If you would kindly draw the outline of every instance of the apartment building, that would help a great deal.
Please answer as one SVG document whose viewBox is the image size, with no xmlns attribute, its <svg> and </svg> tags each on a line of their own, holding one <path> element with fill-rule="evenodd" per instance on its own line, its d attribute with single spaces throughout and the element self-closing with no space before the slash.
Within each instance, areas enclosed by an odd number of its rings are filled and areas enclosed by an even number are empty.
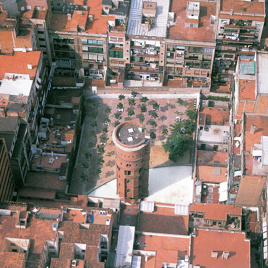
<svg viewBox="0 0 268 268">
<path fill-rule="evenodd" d="M 50 1 L 41 0 L 37 2 L 32 0 L 22 2 L 22 1 L 17 2 L 12 0 L 3 1 L 2 8 L 2 13 L 0 13 L 1 37 L 0 36 L 1 50 L 1 54 L 10 54 L 14 51 L 29 51 L 38 50 L 43 52 L 44 58 L 47 64 L 51 64 L 51 55 L 48 34 L 47 28 L 51 19 L 51 12 Z"/>
<path fill-rule="evenodd" d="M 26 122 L 22 119 L 17 117 L 0 117 L 0 138 L 5 139 L 5 144 L 6 142 L 8 154 L 10 159 L 12 172 L 14 176 L 15 186 L 18 188 L 24 185 L 26 176 L 28 171 L 30 167 L 30 162 L 32 154 L 31 151 L 31 141 Z"/>
<path fill-rule="evenodd" d="M 228 205 L 209 204 L 205 204 L 199 203 L 201 204 L 190 204 L 189 209 L 189 230 L 193 231 L 194 228 L 203 229 L 217 229 L 235 231 L 242 231 L 242 208 Z"/>
<path fill-rule="evenodd" d="M 8 155 L 7 147 L 5 141 L 5 139 L 1 138 L 0 141 L 0 171 L 0 180 L 1 184 L 0 191 L 0 198 L 1 202 L 4 201 L 8 201 L 12 200 L 14 189 L 15 189 L 14 180 L 11 168 L 10 161 Z"/>
<path fill-rule="evenodd" d="M 124 122 L 117 126 L 114 130 L 112 136 L 113 141 L 115 145 L 116 162 L 117 192 L 120 198 L 133 201 L 138 199 L 144 197 L 148 196 L 149 171 L 150 143 L 150 138 L 146 131 L 141 124 L 134 122 Z"/>
<path fill-rule="evenodd" d="M 80 3 L 66 2 L 60 11 L 53 13 L 49 31 L 53 62 L 55 62 L 55 76 L 69 76 L 82 77 L 95 80 L 101 80 L 100 85 L 104 86 L 108 65 L 108 52 L 113 60 L 110 64 L 117 67 L 125 65 L 121 61 L 123 60 L 121 47 L 124 43 L 124 39 L 117 39 L 116 32 L 124 31 L 125 23 L 128 7 L 128 1 L 123 2 L 119 1 L 97 1 L 84 4 Z M 109 38 L 111 43 L 108 46 L 108 31 L 115 32 Z M 109 74 L 114 74 L 111 70 Z"/>
<path fill-rule="evenodd" d="M 173 19 L 169 22 L 167 36 L 165 41 L 166 45 L 165 56 L 165 64 L 166 68 L 165 81 L 164 85 L 176 87 L 195 87 L 210 88 L 211 84 L 211 76 L 216 43 L 215 33 L 216 34 L 215 24 L 216 12 L 216 2 L 196 1 L 173 1 L 170 10 L 169 17 Z"/>
<path fill-rule="evenodd" d="M 46 84 L 48 71 L 44 64 L 43 59 L 42 52 L 36 51 L 21 52 L 17 51 L 12 55 L 0 55 L 0 94 L 2 100 L 9 100 L 1 104 L 2 110 L 2 116 L 19 116 L 25 120 L 28 124 L 29 130 L 31 134 L 32 142 L 36 141 L 38 129 L 38 120 L 43 111 L 47 92 Z"/>
</svg>

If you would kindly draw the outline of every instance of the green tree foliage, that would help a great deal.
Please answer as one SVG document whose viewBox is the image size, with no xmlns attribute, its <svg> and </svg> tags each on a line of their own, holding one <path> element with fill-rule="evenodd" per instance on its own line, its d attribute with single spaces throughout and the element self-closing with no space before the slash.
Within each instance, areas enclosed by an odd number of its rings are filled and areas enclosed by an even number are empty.
<svg viewBox="0 0 268 268">
<path fill-rule="evenodd" d="M 134 91 L 132 91 L 131 94 L 134 99 L 138 94 L 138 92 Z"/>
<path fill-rule="evenodd" d="M 141 102 L 146 103 L 149 99 L 146 97 L 142 97 L 140 100 Z"/>
<path fill-rule="evenodd" d="M 121 94 L 118 96 L 118 97 L 120 101 L 124 99 L 125 99 L 125 95 Z"/>
<path fill-rule="evenodd" d="M 142 105 L 140 109 L 142 113 L 148 112 L 147 111 L 147 109 L 145 105 Z"/>
<path fill-rule="evenodd" d="M 178 98 L 176 103 L 180 104 L 178 105 L 183 105 L 184 103 L 184 101 L 180 98 Z"/>
<path fill-rule="evenodd" d="M 155 120 L 158 116 L 157 112 L 153 111 L 151 114 L 151 115 Z"/>
<path fill-rule="evenodd" d="M 167 135 L 168 133 L 168 129 L 164 128 L 163 130 L 162 128 L 162 135 Z"/>
<path fill-rule="evenodd" d="M 129 99 L 128 102 L 130 106 L 135 106 L 136 103 L 134 99 Z"/>
<path fill-rule="evenodd" d="M 197 113 L 196 109 L 192 109 L 192 110 L 187 109 L 185 112 L 185 113 L 188 117 L 190 120 L 196 120 Z"/>
<path fill-rule="evenodd" d="M 190 145 L 191 139 L 186 135 L 180 134 L 176 134 L 178 135 L 170 135 L 167 139 L 166 143 L 163 144 L 163 148 L 164 148 L 166 152 L 169 152 L 169 159 L 174 162 L 176 162 L 179 158 L 183 156 L 184 152 L 188 150 Z"/>
<path fill-rule="evenodd" d="M 129 111 L 128 109 L 128 116 L 131 116 L 135 114 L 134 110 L 130 109 Z"/>
<path fill-rule="evenodd" d="M 118 110 L 119 109 L 123 109 L 124 106 L 123 106 L 122 102 L 119 102 L 117 105 Z"/>
<path fill-rule="evenodd" d="M 111 112 L 111 108 L 110 107 L 106 107 L 105 110 L 105 114 L 110 114 Z"/>
<path fill-rule="evenodd" d="M 139 119 L 140 123 L 143 123 L 145 119 L 144 115 L 142 113 L 140 116 L 139 114 Z"/>
<path fill-rule="evenodd" d="M 155 132 L 151 132 L 150 134 L 150 138 L 154 140 L 155 138 L 156 140 L 156 136 Z"/>
<path fill-rule="evenodd" d="M 159 105 L 156 101 L 153 105 L 153 109 L 155 110 L 159 110 Z"/>
</svg>

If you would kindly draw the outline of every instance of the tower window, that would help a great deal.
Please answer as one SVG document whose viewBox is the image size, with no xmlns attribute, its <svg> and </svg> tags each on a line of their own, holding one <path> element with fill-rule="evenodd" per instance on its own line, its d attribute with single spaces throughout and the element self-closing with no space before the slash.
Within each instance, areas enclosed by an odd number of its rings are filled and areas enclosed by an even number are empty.
<svg viewBox="0 0 268 268">
<path fill-rule="evenodd" d="M 124 173 L 126 175 L 131 175 L 131 171 L 129 171 L 125 170 Z"/>
</svg>

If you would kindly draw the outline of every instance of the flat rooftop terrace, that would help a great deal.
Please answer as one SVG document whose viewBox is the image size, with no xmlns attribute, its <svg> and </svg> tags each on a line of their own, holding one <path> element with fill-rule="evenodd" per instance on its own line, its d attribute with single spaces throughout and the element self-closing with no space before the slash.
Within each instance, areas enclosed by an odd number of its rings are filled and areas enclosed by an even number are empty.
<svg viewBox="0 0 268 268">
<path fill-rule="evenodd" d="M 166 37 L 167 25 L 168 18 L 169 6 L 170 1 L 162 0 L 158 0 L 154 1 L 157 2 L 156 13 L 155 23 L 154 27 L 149 30 L 150 31 L 145 31 L 145 27 L 141 25 L 143 0 L 132 0 L 131 3 L 130 11 L 128 21 L 127 35 L 135 35 L 153 37 L 161 37 L 165 38 Z"/>
<path fill-rule="evenodd" d="M 216 4 L 212 2 L 201 1 L 200 4 L 199 28 L 191 28 L 185 26 L 186 18 L 186 11 L 188 0 L 172 0 L 171 12 L 175 12 L 175 25 L 170 27 L 168 37 L 170 39 L 175 39 L 191 41 L 215 42 L 215 35 L 214 26 L 211 22 L 211 16 L 216 16 Z"/>
</svg>

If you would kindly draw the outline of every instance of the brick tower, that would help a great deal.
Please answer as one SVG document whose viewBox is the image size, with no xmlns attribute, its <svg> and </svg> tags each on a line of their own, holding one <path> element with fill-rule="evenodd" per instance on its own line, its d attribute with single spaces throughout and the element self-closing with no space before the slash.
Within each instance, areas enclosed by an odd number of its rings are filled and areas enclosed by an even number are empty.
<svg viewBox="0 0 268 268">
<path fill-rule="evenodd" d="M 131 121 L 122 123 L 115 128 L 112 135 L 113 141 L 115 145 L 116 164 L 117 194 L 124 200 L 134 201 L 140 198 L 148 196 L 149 161 L 150 155 L 150 137 L 147 133 L 145 128 L 143 128 L 141 124 Z"/>
</svg>

